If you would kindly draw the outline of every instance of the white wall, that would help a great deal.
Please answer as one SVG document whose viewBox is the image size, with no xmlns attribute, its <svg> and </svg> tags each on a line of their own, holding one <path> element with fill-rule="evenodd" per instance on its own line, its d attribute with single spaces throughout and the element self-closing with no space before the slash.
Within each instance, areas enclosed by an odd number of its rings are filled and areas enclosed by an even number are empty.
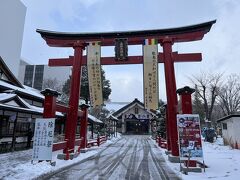
<svg viewBox="0 0 240 180">
<path fill-rule="evenodd" d="M 22 40 L 23 36 L 25 18 L 26 12 L 26 8 L 20 0 L 0 0 L 0 56 L 2 57 L 4 61 L 16 77 L 18 77 L 19 66 L 21 53 Z"/>
<path fill-rule="evenodd" d="M 240 129 L 239 131 L 240 127 L 240 117 L 231 117 L 231 118 L 222 122 L 222 123 L 226 123 L 227 125 L 227 130 L 223 129 L 222 128 L 223 137 L 227 142 L 230 145 L 234 147 L 236 142 L 238 143 L 239 149 L 240 147 Z"/>
</svg>

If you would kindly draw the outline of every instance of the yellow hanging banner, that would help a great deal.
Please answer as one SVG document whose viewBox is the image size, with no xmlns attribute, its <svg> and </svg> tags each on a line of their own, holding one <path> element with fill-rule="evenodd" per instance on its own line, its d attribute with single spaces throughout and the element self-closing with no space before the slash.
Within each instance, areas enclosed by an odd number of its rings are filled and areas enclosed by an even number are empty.
<svg viewBox="0 0 240 180">
<path fill-rule="evenodd" d="M 94 107 L 103 105 L 102 83 L 101 72 L 101 65 L 100 61 L 101 53 L 101 47 L 98 42 L 91 42 L 87 47 L 87 59 L 88 77 L 89 85 L 90 101 L 92 106 Z"/>
<path fill-rule="evenodd" d="M 145 40 L 145 44 L 143 47 L 143 53 L 144 63 L 143 67 L 144 81 L 144 102 L 145 108 L 151 110 L 151 109 L 154 110 L 158 109 L 159 94 L 158 91 L 158 47 L 156 41 L 151 39 L 152 40 Z"/>
</svg>

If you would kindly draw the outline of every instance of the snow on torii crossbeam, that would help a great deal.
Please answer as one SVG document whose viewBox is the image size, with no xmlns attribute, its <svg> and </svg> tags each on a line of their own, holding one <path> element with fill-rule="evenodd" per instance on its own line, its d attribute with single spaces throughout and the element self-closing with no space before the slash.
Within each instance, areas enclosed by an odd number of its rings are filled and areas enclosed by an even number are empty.
<svg viewBox="0 0 240 180">
<path fill-rule="evenodd" d="M 74 56 L 70 56 L 69 58 L 51 59 L 49 61 L 49 66 L 73 66 L 71 87 L 69 105 L 69 109 L 67 117 L 66 134 L 65 139 L 69 139 L 67 145 L 68 149 L 73 149 L 75 140 L 75 131 L 77 123 L 78 104 L 79 100 L 80 86 L 81 66 L 86 64 L 86 58 L 82 53 L 84 48 L 91 42 L 97 41 L 101 42 L 101 46 L 115 46 L 115 39 L 122 38 L 126 38 L 129 45 L 142 45 L 145 39 L 156 39 L 159 44 L 163 47 L 163 53 L 158 54 L 158 63 L 164 63 L 166 87 L 167 99 L 167 128 L 169 143 L 168 148 L 174 157 L 179 155 L 178 148 L 177 126 L 176 124 L 177 102 L 176 86 L 174 68 L 174 62 L 180 62 L 201 61 L 202 58 L 201 53 L 179 54 L 176 52 L 172 52 L 172 44 L 180 42 L 187 42 L 201 40 L 205 34 L 209 32 L 212 26 L 217 20 L 212 21 L 200 24 L 176 28 L 138 31 L 113 32 L 91 33 L 69 33 L 49 31 L 37 29 L 37 31 L 50 47 L 74 47 Z M 139 64 L 143 64 L 143 56 L 129 56 L 127 61 L 115 61 L 115 57 L 101 57 L 101 65 Z"/>
</svg>

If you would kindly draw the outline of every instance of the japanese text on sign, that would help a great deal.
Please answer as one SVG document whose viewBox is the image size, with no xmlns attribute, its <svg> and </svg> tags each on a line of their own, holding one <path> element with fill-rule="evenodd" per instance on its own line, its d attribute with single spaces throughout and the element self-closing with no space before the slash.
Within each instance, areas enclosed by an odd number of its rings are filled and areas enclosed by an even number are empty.
<svg viewBox="0 0 240 180">
<path fill-rule="evenodd" d="M 33 151 L 32 158 L 34 161 L 39 160 L 52 160 L 52 153 L 53 139 L 54 135 L 55 119 L 53 118 L 42 119 L 44 118 L 40 119 L 36 119 L 35 126 L 34 136 L 33 143 Z"/>
<path fill-rule="evenodd" d="M 127 60 L 128 56 L 128 44 L 127 39 L 123 38 L 118 38 L 120 39 L 115 39 L 115 59 L 119 61 L 126 60 Z"/>
<path fill-rule="evenodd" d="M 144 60 L 144 104 L 146 109 L 152 109 L 154 110 L 158 109 L 158 65 L 158 53 L 157 44 L 155 45 L 145 45 L 143 46 Z"/>
<path fill-rule="evenodd" d="M 199 115 L 195 114 L 178 114 L 177 117 L 177 121 L 178 129 L 180 158 L 182 160 L 188 160 L 189 157 L 192 160 L 202 160 L 203 158 L 203 154 L 201 138 L 200 126 L 200 122 Z"/>
<path fill-rule="evenodd" d="M 90 101 L 92 106 L 94 107 L 99 106 L 103 104 L 102 85 L 101 71 L 100 56 L 100 45 L 97 44 L 99 43 L 89 43 L 89 45 L 87 48 L 87 59 L 88 75 L 89 85 Z"/>
</svg>

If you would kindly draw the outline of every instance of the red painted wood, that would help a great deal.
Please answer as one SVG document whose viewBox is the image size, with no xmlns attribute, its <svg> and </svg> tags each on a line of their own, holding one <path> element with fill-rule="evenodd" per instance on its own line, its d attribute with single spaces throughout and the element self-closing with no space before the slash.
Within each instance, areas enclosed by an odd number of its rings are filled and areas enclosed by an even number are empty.
<svg viewBox="0 0 240 180">
<path fill-rule="evenodd" d="M 53 147 L 52 151 L 56 151 L 61 150 L 65 148 L 67 144 L 67 141 L 63 141 L 63 142 L 54 143 L 53 146 Z"/>
<path fill-rule="evenodd" d="M 44 101 L 44 107 L 43 114 L 43 118 L 55 118 L 56 106 L 56 98 L 57 97 L 53 96 L 46 95 Z"/>
<path fill-rule="evenodd" d="M 171 39 L 166 39 L 162 44 L 163 48 L 164 58 L 165 80 L 166 84 L 167 102 L 167 110 L 169 127 L 171 127 L 170 137 L 171 141 L 171 152 L 173 156 L 179 156 L 178 142 L 177 127 L 176 117 L 177 111 L 177 102 L 176 85 L 174 67 L 174 62 L 172 58 L 172 43 Z"/>
<path fill-rule="evenodd" d="M 184 165 L 187 167 L 197 167 L 197 161 L 195 160 L 190 160 L 188 161 L 184 161 Z"/>
<path fill-rule="evenodd" d="M 87 133 L 88 117 L 88 112 L 87 108 L 89 107 L 85 106 L 83 108 L 82 106 L 83 115 L 80 122 L 80 136 L 82 139 L 81 145 L 81 149 L 83 149 L 87 148 Z"/>
<path fill-rule="evenodd" d="M 190 53 L 180 54 L 173 52 L 172 55 L 173 57 L 172 58 L 174 62 L 193 62 L 193 61 L 197 62 L 202 60 L 202 54 L 200 53 Z"/>
<path fill-rule="evenodd" d="M 58 58 L 53 59 L 49 59 L 48 66 L 72 66 L 73 64 L 73 56 L 72 56 L 68 58 L 60 58 L 56 59 Z"/>
<path fill-rule="evenodd" d="M 181 103 L 181 108 L 182 114 L 192 114 L 192 106 L 191 93 L 187 94 L 185 93 L 180 95 L 181 101 L 180 99 Z"/>
<path fill-rule="evenodd" d="M 64 113 L 68 113 L 69 108 L 66 106 L 58 104 L 56 104 L 56 111 Z M 78 111 L 78 117 L 82 117 L 83 116 L 83 112 L 79 110 Z"/>
<path fill-rule="evenodd" d="M 176 122 L 177 104 L 176 86 L 174 68 L 174 62 L 180 62 L 199 61 L 202 59 L 201 54 L 197 53 L 193 54 L 182 54 L 172 53 L 172 44 L 176 42 L 184 42 L 201 40 L 210 29 L 215 21 L 210 23 L 207 27 L 197 28 L 199 26 L 193 26 L 187 31 L 180 31 L 172 33 L 168 32 L 164 35 L 160 33 L 154 35 L 150 33 L 141 35 L 132 36 L 131 32 L 125 34 L 129 45 L 136 45 L 143 44 L 145 38 L 155 38 L 163 47 L 163 54 L 159 53 L 159 63 L 164 62 L 166 84 L 167 100 L 168 105 L 167 108 L 167 127 L 168 141 L 170 141 L 171 151 L 173 156 L 179 156 L 178 147 L 177 126 Z M 81 38 L 68 36 L 69 37 L 61 37 L 61 35 L 55 36 L 40 33 L 41 35 L 49 46 L 56 47 L 74 47 L 74 58 L 65 58 L 64 62 L 59 59 L 53 59 L 49 61 L 49 66 L 73 66 L 71 87 L 69 107 L 66 126 L 66 138 L 68 141 L 66 151 L 74 149 L 75 133 L 78 115 L 79 115 L 78 108 L 81 67 L 81 65 L 86 65 L 86 57 L 82 57 L 82 50 L 86 43 L 94 41 L 100 41 L 102 46 L 114 46 L 115 42 L 115 37 L 110 37 L 103 38 L 100 36 L 89 36 Z M 116 62 L 112 57 L 101 58 L 101 65 L 132 64 L 143 64 L 143 56 L 132 56 L 128 57 L 128 61 L 120 61 Z M 98 144 L 100 144 L 100 138 L 98 138 Z M 86 117 L 85 112 L 82 118 Z M 80 46 L 75 46 L 77 42 Z M 52 115 L 50 110 L 47 112 Z"/>
<path fill-rule="evenodd" d="M 101 65 L 117 65 L 136 64 L 143 64 L 143 56 L 129 56 L 127 61 L 116 61 L 114 57 L 101 57 Z M 178 52 L 173 52 L 172 54 L 174 62 L 183 62 L 200 61 L 202 60 L 202 56 L 201 53 L 194 53 L 182 54 L 178 54 Z M 49 59 L 49 66 L 72 66 L 73 60 L 73 56 L 68 57 L 70 58 L 61 58 Z M 158 57 L 158 61 L 159 63 L 163 63 L 163 53 L 159 53 Z M 82 63 L 82 65 L 86 65 L 86 56 L 83 56 Z"/>
<path fill-rule="evenodd" d="M 72 73 L 71 84 L 71 88 L 69 102 L 69 111 L 68 111 L 66 124 L 65 139 L 67 139 L 68 140 L 67 147 L 64 151 L 65 153 L 67 150 L 68 149 L 74 149 L 76 129 L 78 116 L 79 94 L 80 96 L 80 78 L 81 72 L 82 56 L 82 52 L 84 47 L 80 44 L 76 45 L 78 46 L 74 46 L 74 55 Z"/>
<path fill-rule="evenodd" d="M 75 140 L 75 145 L 78 146 L 80 146 L 82 141 L 82 138 L 78 139 Z"/>
<path fill-rule="evenodd" d="M 107 141 L 107 137 L 105 136 L 100 136 L 97 138 L 97 142 L 98 146 L 99 146 L 105 142 Z"/>
<path fill-rule="evenodd" d="M 56 105 L 56 111 L 64 113 L 67 113 L 68 111 L 68 107 L 66 106 L 61 105 L 57 104 Z"/>
<path fill-rule="evenodd" d="M 166 108 L 166 134 L 167 138 L 166 136 L 167 140 L 167 149 L 170 153 L 171 149 L 171 129 L 168 116 L 168 112 Z"/>
<path fill-rule="evenodd" d="M 125 37 L 128 38 L 128 45 L 136 45 L 143 44 L 144 40 L 147 38 L 151 39 L 153 38 L 158 40 L 158 42 L 162 43 L 165 38 L 170 38 L 174 41 L 172 42 L 187 42 L 192 41 L 201 40 L 207 32 L 204 30 L 201 31 L 188 33 L 179 34 L 165 35 L 153 36 L 149 35 L 138 37 Z M 48 45 L 52 47 L 73 47 L 76 42 L 79 41 L 79 42 L 84 44 L 85 43 L 96 41 L 100 41 L 101 42 L 101 46 L 114 46 L 115 44 L 115 38 L 90 38 L 85 39 L 69 38 L 70 39 L 58 37 L 54 39 L 50 37 L 45 37 L 47 36 L 43 37 Z"/>
</svg>

